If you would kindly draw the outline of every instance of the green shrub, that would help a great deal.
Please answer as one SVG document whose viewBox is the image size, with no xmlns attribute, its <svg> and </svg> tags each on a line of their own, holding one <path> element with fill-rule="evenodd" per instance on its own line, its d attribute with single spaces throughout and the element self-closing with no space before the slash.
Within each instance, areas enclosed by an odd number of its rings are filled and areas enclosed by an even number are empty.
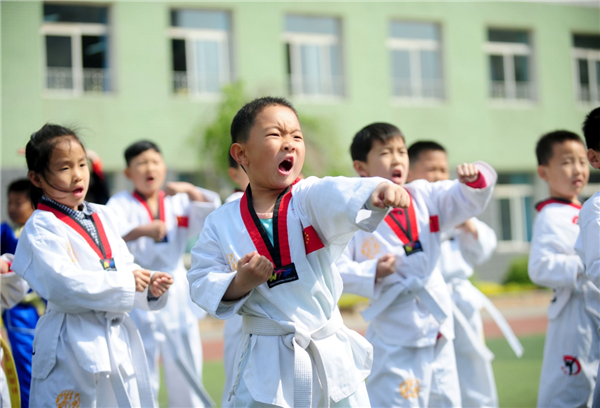
<svg viewBox="0 0 600 408">
<path fill-rule="evenodd" d="M 503 281 L 503 284 L 507 284 L 534 285 L 530 278 L 528 274 L 528 256 L 520 256 L 522 257 L 517 257 L 512 260 Z"/>
</svg>

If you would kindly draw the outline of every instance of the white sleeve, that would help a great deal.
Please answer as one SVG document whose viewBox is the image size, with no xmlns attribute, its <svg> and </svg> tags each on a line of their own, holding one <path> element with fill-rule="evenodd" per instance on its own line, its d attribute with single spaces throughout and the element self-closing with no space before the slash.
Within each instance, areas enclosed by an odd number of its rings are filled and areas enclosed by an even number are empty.
<svg viewBox="0 0 600 408">
<path fill-rule="evenodd" d="M 433 183 L 428 183 L 424 181 L 416 181 L 406 186 L 410 192 L 412 184 L 419 188 L 419 192 L 425 196 L 427 200 L 432 202 L 439 215 L 439 225 L 441 231 L 450 229 L 481 213 L 485 208 L 492 197 L 494 187 L 497 179 L 497 175 L 493 168 L 486 163 L 482 162 L 475 163 L 480 172 L 480 176 L 485 180 L 485 187 L 481 188 L 473 188 L 456 180 L 450 181 L 441 181 Z"/>
<path fill-rule="evenodd" d="M 594 203 L 592 217 L 586 221 L 585 225 L 580 225 L 580 233 L 578 239 L 578 249 L 581 248 L 579 252 L 585 265 L 585 272 L 588 278 L 593 282 L 596 287 L 600 288 L 600 203 L 600 199 L 596 199 L 592 204 Z"/>
<path fill-rule="evenodd" d="M 3 309 L 8 309 L 19 303 L 26 295 L 29 289 L 28 283 L 14 272 L 10 272 L 5 274 L 0 275 L 0 307 Z M 3 254 L 2 259 L 7 262 L 12 263 L 14 258 L 13 254 Z"/>
<path fill-rule="evenodd" d="M 208 201 L 204 202 L 198 201 L 189 201 L 189 219 L 188 238 L 193 238 L 197 237 L 204 225 L 204 221 L 209 214 L 221 205 L 221 200 L 218 194 L 212 191 L 197 187 L 196 187 Z"/>
<path fill-rule="evenodd" d="M 343 281 L 343 292 L 359 295 L 370 299 L 373 298 L 375 292 L 376 278 L 375 280 L 377 263 L 378 259 L 371 259 L 361 262 L 354 261 L 355 257 L 354 255 L 355 249 L 352 240 L 335 263 L 339 271 Z"/>
<path fill-rule="evenodd" d="M 224 295 L 237 272 L 231 270 L 228 263 L 223 254 L 218 242 L 215 226 L 211 222 L 211 216 L 206 221 L 205 227 L 201 231 L 199 239 L 191 251 L 191 268 L 186 275 L 190 286 L 191 300 L 211 315 L 221 319 L 225 319 L 233 316 L 247 299 L 250 293 L 237 301 L 221 301 Z"/>
<path fill-rule="evenodd" d="M 567 254 L 561 239 L 560 225 L 548 221 L 545 214 L 540 213 L 534 224 L 533 234 L 528 266 L 528 272 L 530 277 L 533 282 L 539 285 L 551 288 L 566 287 L 576 287 L 577 275 L 583 272 L 584 268 L 581 259 L 575 254 Z"/>
<path fill-rule="evenodd" d="M 134 229 L 139 226 L 135 223 L 131 222 L 131 216 L 132 216 L 130 203 L 124 195 L 124 191 L 110 198 L 108 202 L 106 203 L 106 207 L 110 208 L 118 220 L 117 225 L 117 229 L 122 237 L 127 235 Z"/>
<path fill-rule="evenodd" d="M 320 180 L 314 177 L 310 177 L 298 184 L 298 188 L 294 192 L 295 201 L 310 221 L 325 245 L 340 245 L 339 254 L 350 240 L 353 234 L 360 229 L 370 232 L 374 231 L 387 214 L 387 209 L 378 209 L 370 210 L 365 207 L 373 192 L 378 185 L 388 181 L 380 177 L 366 178 L 326 177 Z"/>
<path fill-rule="evenodd" d="M 72 260 L 67 248 L 69 244 L 68 240 L 58 232 L 53 224 L 45 225 L 34 220 L 33 227 L 21 235 L 15 256 L 15 261 L 12 266 L 14 271 L 28 282 L 32 288 L 44 298 L 66 310 L 72 309 L 76 310 L 85 309 L 119 313 L 131 311 L 133 307 L 135 294 L 135 280 L 131 273 L 122 271 L 105 272 L 97 270 L 83 270 L 78 263 Z"/>
<path fill-rule="evenodd" d="M 490 259 L 497 245 L 497 239 L 494 230 L 486 224 L 475 218 L 470 219 L 475 224 L 477 231 L 477 240 L 473 234 L 462 231 L 461 230 L 457 236 L 462 255 L 471 265 L 480 265 Z"/>
</svg>

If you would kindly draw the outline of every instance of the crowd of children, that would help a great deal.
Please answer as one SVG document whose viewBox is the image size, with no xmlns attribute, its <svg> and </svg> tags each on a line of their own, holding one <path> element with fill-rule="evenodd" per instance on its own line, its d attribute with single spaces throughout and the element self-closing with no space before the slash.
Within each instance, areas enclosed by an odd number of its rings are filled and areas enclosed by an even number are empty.
<svg viewBox="0 0 600 408">
<path fill-rule="evenodd" d="M 357 177 L 300 178 L 305 156 L 304 140 L 296 109 L 284 98 L 262 97 L 245 104 L 232 119 L 229 175 L 237 190 L 222 204 L 218 194 L 185 182 L 166 181 L 167 171 L 159 146 L 145 139 L 132 144 L 125 150 L 125 175 L 134 187 L 108 198 L 106 181 L 97 154 L 87 151 L 73 129 L 48 123 L 31 135 L 25 149 L 29 178 L 12 182 L 8 189 L 8 223 L 2 223 L 1 293 L 3 321 L 11 348 L 2 338 L 3 369 L 0 373 L 0 407 L 16 404 L 34 407 L 157 407 L 161 363 L 170 407 L 210 407 L 215 405 L 203 386 L 202 352 L 198 322 L 207 313 L 225 321 L 224 333 L 225 385 L 221 405 L 227 407 L 279 406 L 284 407 L 497 407 L 499 403 L 491 363 L 493 355 L 484 343 L 481 309 L 487 310 L 519 357 L 524 350 L 503 316 L 469 280 L 475 267 L 487 261 L 497 245 L 494 230 L 476 218 L 490 202 L 498 174 L 485 162 L 460 164 L 452 181 L 445 147 L 433 141 L 418 141 L 407 147 L 406 134 L 390 123 L 373 123 L 360 130 L 351 141 L 350 154 Z M 542 136 L 536 147 L 539 177 L 548 183 L 550 198 L 538 204 L 528 269 L 533 282 L 553 289 L 537 406 L 600 406 L 600 243 L 600 191 L 582 205 L 578 198 L 589 179 L 589 166 L 600 169 L 600 107 L 586 117 L 583 129 L 585 141 L 570 131 L 555 131 Z M 370 299 L 362 315 L 369 324 L 365 338 L 345 326 L 337 305 L 343 291 Z M 182 256 L 192 238 L 191 268 L 186 271 Z"/>
</svg>

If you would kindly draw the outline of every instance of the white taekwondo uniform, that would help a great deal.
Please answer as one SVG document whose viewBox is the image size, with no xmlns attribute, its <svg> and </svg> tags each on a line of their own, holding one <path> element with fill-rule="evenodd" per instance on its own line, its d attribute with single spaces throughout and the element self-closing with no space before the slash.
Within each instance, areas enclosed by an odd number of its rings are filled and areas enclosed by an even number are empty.
<svg viewBox="0 0 600 408">
<path fill-rule="evenodd" d="M 370 324 L 367 330 L 367 338 L 374 346 L 374 363 L 367 385 L 372 406 L 380 407 L 403 406 L 461 406 L 456 365 L 452 340 L 454 336 L 451 299 L 437 264 L 440 252 L 440 230 L 451 228 L 476 215 L 484 209 L 491 197 L 497 174 L 488 164 L 476 162 L 481 174 L 473 188 L 455 181 L 442 181 L 434 183 L 418 180 L 404 186 L 411 196 L 411 207 L 404 211 L 393 211 L 373 234 L 362 232 L 357 233 L 337 263 L 344 282 L 344 291 L 370 298 L 370 307 L 363 312 L 363 316 Z M 396 255 L 396 273 L 375 281 L 377 260 L 387 252 Z"/>
<path fill-rule="evenodd" d="M 215 192 L 198 188 L 209 202 L 190 201 L 187 194 L 181 193 L 171 196 L 165 196 L 163 192 L 159 192 L 159 218 L 166 224 L 166 238 L 160 243 L 149 237 L 142 237 L 126 243 L 138 264 L 146 268 L 168 272 L 173 276 L 174 282 L 170 289 L 170 296 L 166 307 L 158 314 L 135 310 L 131 317 L 140 331 L 146 350 L 155 396 L 158 396 L 159 380 L 158 360 L 161 356 L 170 407 L 199 407 L 213 404 L 202 384 L 202 351 L 198 321 L 206 314 L 191 302 L 185 268 L 182 257 L 188 241 L 197 237 L 203 226 L 205 217 L 220 205 L 220 198 Z M 139 193 L 123 191 L 110 198 L 107 204 L 120 217 L 120 232 L 123 237 L 136 227 L 148 224 L 155 218 L 145 200 Z"/>
<path fill-rule="evenodd" d="M 554 297 L 548 311 L 548 324 L 537 404 L 540 408 L 544 407 L 590 406 L 600 357 L 600 337 L 596 331 L 600 323 L 600 292 L 585 275 L 583 263 L 574 248 L 579 232 L 578 220 L 581 206 L 563 200 L 551 198 L 536 205 L 538 212 L 534 225 L 528 271 L 532 281 L 539 285 L 554 289 Z"/>
<path fill-rule="evenodd" d="M 579 218 L 580 232 L 575 247 L 576 251 L 583 261 L 585 266 L 585 272 L 588 278 L 600 289 L 600 244 L 599 240 L 600 234 L 600 192 L 598 192 L 586 201 L 581 209 Z M 593 403 L 594 408 L 600 408 L 600 367 L 597 375 Z M 600 310 L 600 305 L 597 309 Z"/>
<path fill-rule="evenodd" d="M 230 392 L 234 379 L 236 373 L 235 368 L 235 356 L 242 334 L 242 318 L 240 314 L 236 314 L 225 320 L 223 336 L 224 338 L 224 355 L 223 360 L 225 376 L 225 382 L 223 390 L 221 408 L 233 408 L 233 401 L 229 397 Z M 225 204 L 240 199 L 244 193 L 243 191 L 236 191 L 225 199 Z"/>
<path fill-rule="evenodd" d="M 111 210 L 101 205 L 89 204 L 87 208 L 92 210 L 100 244 L 96 244 L 93 239 L 78 222 L 47 201 L 42 201 L 27 222 L 19 240 L 12 268 L 20 276 L 43 298 L 48 300 L 47 310 L 37 324 L 33 347 L 31 395 L 30 407 L 66 406 L 99 407 L 155 406 L 147 365 L 139 333 L 128 314 L 134 306 L 154 310 L 164 307 L 168 298 L 167 293 L 156 300 L 149 301 L 147 288 L 144 292 L 135 292 L 135 281 L 132 271 L 139 268 L 118 232 L 118 222 Z"/>
<path fill-rule="evenodd" d="M 518 357 L 522 355 L 523 348 L 506 321 L 488 298 L 468 280 L 473 274 L 473 265 L 481 265 L 489 259 L 496 247 L 497 242 L 495 233 L 489 226 L 475 218 L 471 218 L 477 230 L 477 237 L 456 227 L 442 233 L 441 251 L 438 266 L 447 284 L 453 303 L 454 331 L 455 333 L 454 344 L 461 394 L 462 406 L 467 407 L 498 407 L 497 392 L 491 362 L 494 356 L 485 345 L 482 319 L 480 311 L 483 308 L 487 309 L 509 341 Z"/>
<path fill-rule="evenodd" d="M 362 336 L 344 326 L 337 304 L 342 291 L 342 281 L 334 263 L 358 228 L 373 231 L 388 211 L 381 209 L 368 210 L 365 206 L 375 188 L 386 180 L 379 178 L 310 178 L 298 180 L 279 197 L 274 210 L 272 245 L 254 210 L 247 192 L 242 198 L 225 205 L 208 217 L 198 242 L 192 250 L 192 268 L 188 273 L 192 299 L 212 315 L 225 320 L 238 312 L 243 318 L 243 333 L 236 357 L 236 375 L 232 389 L 234 406 L 256 406 L 260 403 L 284 407 L 333 406 L 370 406 L 364 381 L 369 373 L 372 362 L 372 348 Z M 272 277 L 239 300 L 221 301 L 235 274 L 238 260 L 253 250 L 271 259 L 276 268 Z"/>
</svg>

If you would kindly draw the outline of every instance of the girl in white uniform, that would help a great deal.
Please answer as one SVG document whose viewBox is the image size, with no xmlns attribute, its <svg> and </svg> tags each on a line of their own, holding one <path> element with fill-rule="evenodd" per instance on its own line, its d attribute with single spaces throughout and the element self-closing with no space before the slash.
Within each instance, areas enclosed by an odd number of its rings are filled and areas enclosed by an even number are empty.
<svg viewBox="0 0 600 408">
<path fill-rule="evenodd" d="M 548 309 L 548 322 L 537 407 L 589 407 L 592 403 L 592 395 L 600 358 L 600 336 L 597 331 L 600 324 L 600 292 L 585 275 L 584 265 L 574 249 L 579 231 L 579 216 L 581 205 L 577 197 L 587 182 L 589 174 L 584 145 L 578 135 L 567 131 L 556 131 L 545 135 L 539 140 L 536 150 L 538 161 L 538 175 L 548 183 L 551 197 L 535 206 L 538 212 L 534 225 L 528 271 L 533 283 L 554 289 L 554 297 Z"/>
<path fill-rule="evenodd" d="M 136 262 L 143 267 L 160 269 L 171 274 L 175 280 L 166 307 L 156 314 L 141 310 L 133 311 L 132 317 L 142 336 L 150 370 L 155 396 L 158 397 L 159 379 L 158 361 L 161 357 L 170 407 L 190 407 L 211 406 L 213 403 L 202 385 L 202 351 L 198 319 L 205 316 L 204 312 L 191 302 L 182 256 L 189 240 L 198 236 L 207 215 L 221 204 L 217 193 L 196 187 L 187 182 L 168 182 L 161 191 L 165 180 L 166 168 L 159 148 L 151 141 L 138 141 L 128 147 L 125 152 L 127 167 L 124 174 L 133 182 L 135 191 L 122 191 L 113 196 L 107 204 L 119 217 L 119 230 Z"/>
<path fill-rule="evenodd" d="M 32 192 L 32 200 L 37 209 L 26 223 L 17 247 L 12 269 L 29 283 L 32 289 L 48 300 L 47 312 L 37 324 L 34 343 L 30 406 L 41 407 L 70 406 L 127 407 L 156 405 L 152 391 L 140 336 L 128 314 L 134 306 L 155 310 L 162 308 L 168 299 L 164 294 L 173 280 L 164 272 L 150 272 L 137 266 L 118 232 L 116 217 L 106 207 L 87 203 L 84 199 L 90 181 L 84 147 L 73 131 L 60 126 L 48 124 L 32 135 L 26 147 L 26 156 L 30 179 L 35 187 Z"/>
</svg>

